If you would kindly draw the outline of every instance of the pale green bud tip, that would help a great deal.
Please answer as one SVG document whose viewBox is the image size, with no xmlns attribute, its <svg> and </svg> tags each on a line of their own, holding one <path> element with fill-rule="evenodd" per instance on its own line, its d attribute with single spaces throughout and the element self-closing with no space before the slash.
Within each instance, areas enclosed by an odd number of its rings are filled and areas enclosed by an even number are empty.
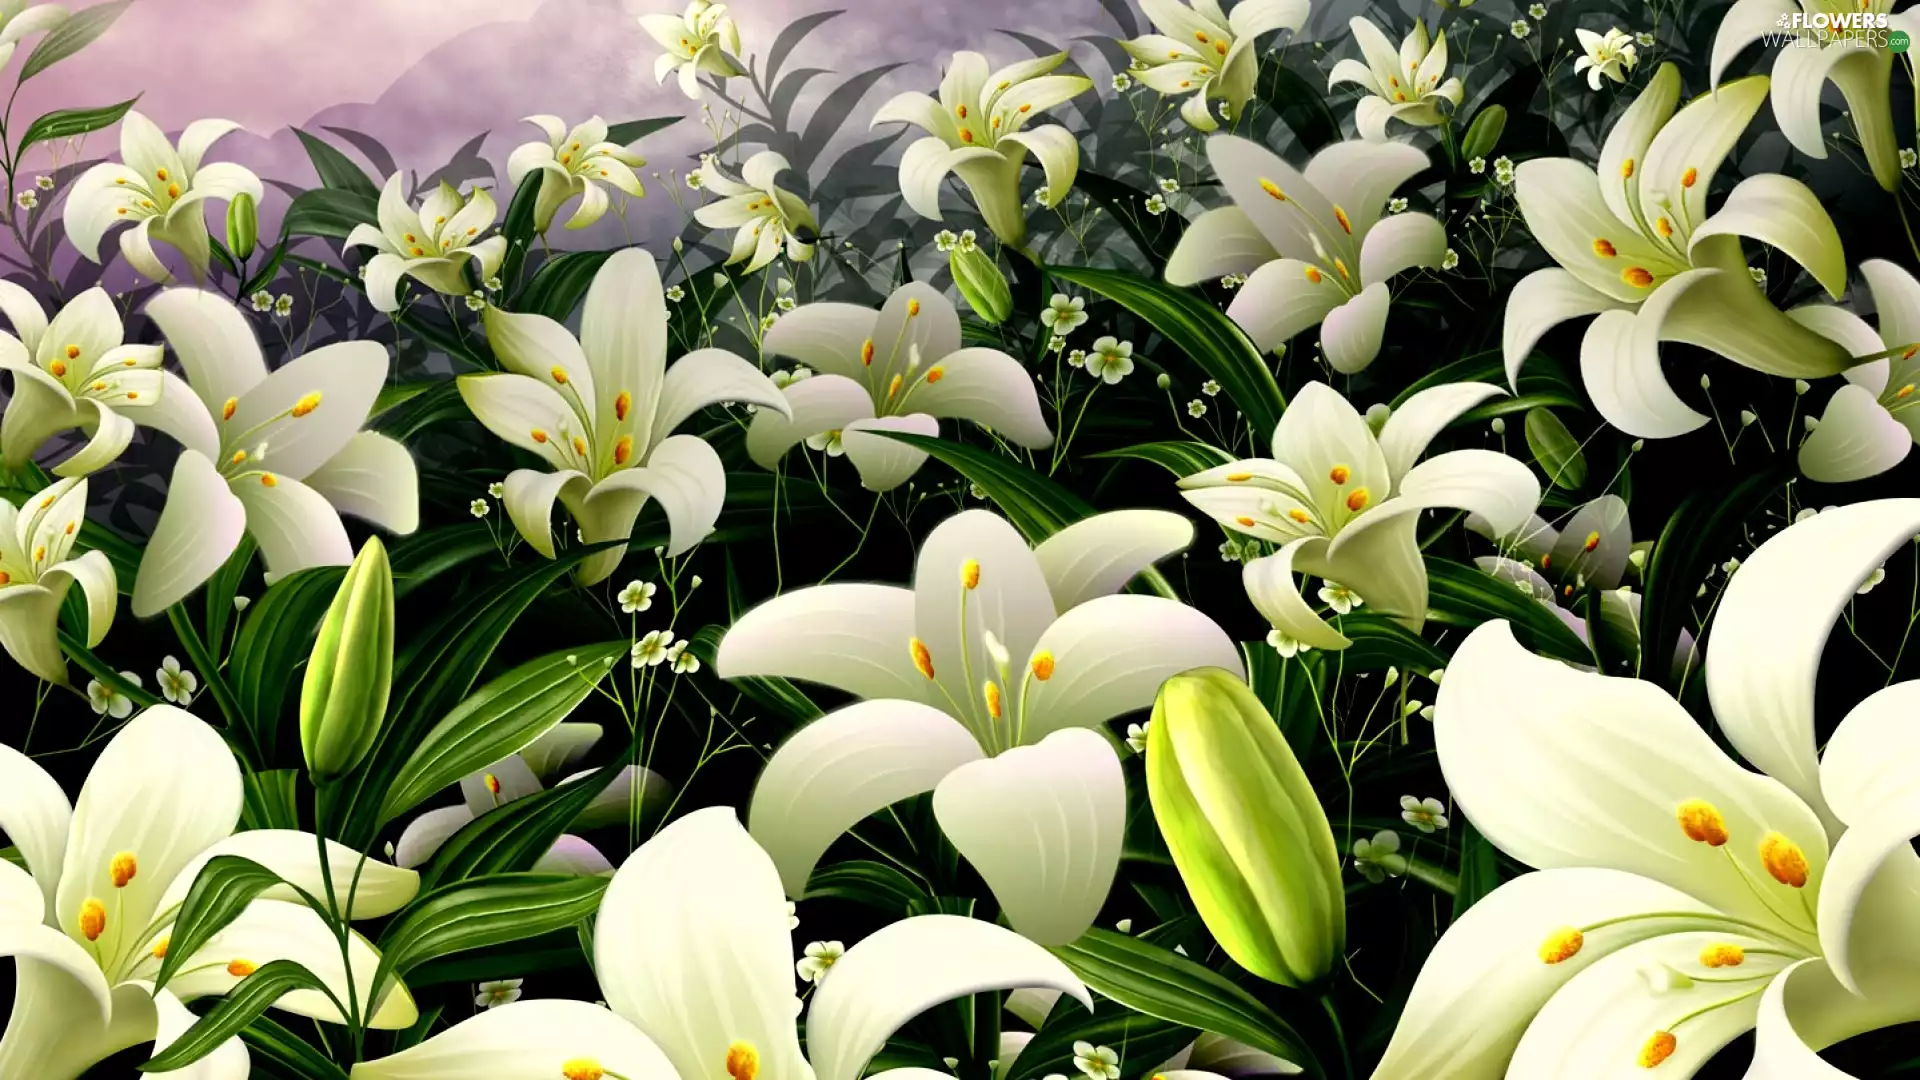
<svg viewBox="0 0 1920 1080">
<path fill-rule="evenodd" d="M 1709 390 L 1711 386 L 1711 382 L 1710 377 L 1706 374 L 1702 374 L 1700 378 L 1700 385 L 1703 390 Z"/>
<path fill-rule="evenodd" d="M 1391 408 L 1383 403 L 1376 403 L 1367 410 L 1365 418 L 1368 425 L 1377 435 L 1384 426 L 1391 414 Z"/>
<path fill-rule="evenodd" d="M 1490 428 L 1495 435 L 1504 435 L 1506 430 L 1506 424 L 1504 418 L 1496 417 L 1491 420 Z"/>
<path fill-rule="evenodd" d="M 236 258 L 247 259 L 253 254 L 257 241 L 257 210 L 254 199 L 250 194 L 243 192 L 236 195 L 229 203 L 227 218 L 227 246 Z"/>
<path fill-rule="evenodd" d="M 1796 379 L 1794 383 L 1794 391 L 1797 396 L 1803 395 L 1810 390 L 1810 383 L 1803 379 Z"/>
<path fill-rule="evenodd" d="M 1171 379 L 1169 375 L 1165 373 L 1161 373 L 1156 378 L 1156 386 L 1163 391 L 1171 387 Z"/>
<path fill-rule="evenodd" d="M 391 682 L 394 635 L 394 590 L 386 548 L 377 537 L 369 539 L 346 572 L 317 634 L 303 682 L 300 708 L 302 749 L 311 775 L 318 784 L 339 778 L 355 769 L 377 741 L 385 718 Z"/>
</svg>

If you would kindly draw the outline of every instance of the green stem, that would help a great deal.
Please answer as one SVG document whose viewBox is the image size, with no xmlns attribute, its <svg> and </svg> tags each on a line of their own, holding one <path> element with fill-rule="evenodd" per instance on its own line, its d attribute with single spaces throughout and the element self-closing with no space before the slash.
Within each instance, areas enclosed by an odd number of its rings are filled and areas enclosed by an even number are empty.
<svg viewBox="0 0 1920 1080">
<path fill-rule="evenodd" d="M 220 673 L 219 668 L 200 636 L 183 604 L 176 604 L 168 609 L 169 620 L 192 664 L 205 680 L 209 691 L 226 720 L 227 726 L 236 736 L 244 738 L 254 765 L 265 764 L 258 761 L 258 747 L 235 695 Z"/>
</svg>

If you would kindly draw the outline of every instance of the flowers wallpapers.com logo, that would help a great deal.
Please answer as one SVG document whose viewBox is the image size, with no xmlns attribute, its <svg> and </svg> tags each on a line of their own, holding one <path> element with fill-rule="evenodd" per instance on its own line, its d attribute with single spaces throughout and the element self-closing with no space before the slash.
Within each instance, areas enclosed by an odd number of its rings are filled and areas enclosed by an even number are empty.
<svg viewBox="0 0 1920 1080">
<path fill-rule="evenodd" d="M 1907 31 L 1892 29 L 1889 14 L 1863 11 L 1834 13 L 1822 12 L 1794 12 L 1781 14 L 1775 22 L 1780 32 L 1766 36 L 1768 43 L 1775 47 L 1819 48 L 1831 44 L 1844 43 L 1874 48 L 1885 48 L 1895 53 L 1905 53 L 1912 43 Z"/>
</svg>

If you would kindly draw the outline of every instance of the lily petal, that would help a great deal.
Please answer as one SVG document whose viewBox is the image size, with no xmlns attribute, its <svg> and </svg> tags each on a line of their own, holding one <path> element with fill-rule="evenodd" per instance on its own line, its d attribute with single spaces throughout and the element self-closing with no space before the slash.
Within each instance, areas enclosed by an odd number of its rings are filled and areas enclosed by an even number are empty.
<svg viewBox="0 0 1920 1080">
<path fill-rule="evenodd" d="M 1866 389 L 1850 383 L 1838 389 L 1829 401 L 1818 426 L 1804 438 L 1797 456 L 1798 467 L 1807 478 L 1823 483 L 1844 483 L 1878 475 L 1892 469 L 1905 459 L 1914 446 L 1912 433 Z"/>
<path fill-rule="evenodd" d="M 414 533 L 419 523 L 418 473 L 410 453 L 402 442 L 377 432 L 363 430 L 351 436 L 346 445 L 306 478 L 305 483 L 338 509 L 400 535 Z"/>
<path fill-rule="evenodd" d="M 523 1000 L 485 1011 L 399 1053 L 352 1066 L 351 1080 L 447 1080 L 454 1077 L 483 1075 L 500 1080 L 546 1080 L 563 1075 L 563 1067 L 572 1062 L 591 1062 L 601 1069 L 637 1080 L 678 1080 L 674 1067 L 658 1047 L 631 1023 L 604 1007 L 574 999 Z"/>
<path fill-rule="evenodd" d="M 1065 612 L 1089 600 L 1117 593 L 1140 572 L 1192 543 L 1194 531 L 1191 521 L 1178 514 L 1155 510 L 1123 510 L 1094 515 L 1059 530 L 1032 550 L 1046 579 L 1057 611 Z"/>
<path fill-rule="evenodd" d="M 721 677 L 789 676 L 830 686 L 859 697 L 922 700 L 927 695 L 926 679 L 915 671 L 908 644 L 914 635 L 914 592 L 894 586 L 860 583 L 834 583 L 805 588 L 770 599 L 739 617 L 721 640 L 713 664 Z"/>
<path fill-rule="evenodd" d="M 1392 411 L 1378 435 L 1378 441 L 1390 475 L 1396 485 L 1400 484 L 1436 436 L 1460 416 L 1488 399 L 1506 393 L 1500 387 L 1484 383 L 1452 383 L 1428 388 L 1414 394 Z"/>
<path fill-rule="evenodd" d="M 874 410 L 868 391 L 854 379 L 831 374 L 822 374 L 791 384 L 782 390 L 788 407 L 786 413 L 770 410 L 757 412 L 747 431 L 746 443 L 749 456 L 763 468 L 773 469 L 794 445 L 814 435 L 845 428 L 856 421 L 873 418 Z"/>
<path fill-rule="evenodd" d="M 1166 265 L 1164 275 L 1169 284 L 1184 286 L 1233 274 L 1249 274 L 1279 256 L 1245 211 L 1235 205 L 1207 210 L 1188 224 Z"/>
<path fill-rule="evenodd" d="M 1711 418 L 1694 410 L 1676 394 L 1660 366 L 1657 318 L 1622 310 L 1602 311 L 1589 327 L 1582 344 L 1581 363 L 1583 381 L 1598 411 L 1608 422 L 1625 433 L 1640 438 L 1667 438 L 1685 434 L 1709 423 Z"/>
<path fill-rule="evenodd" d="M 1507 301 L 1503 330 L 1504 363 L 1509 386 L 1516 389 L 1520 371 L 1538 341 L 1554 327 L 1566 321 L 1610 310 L 1630 309 L 1633 304 L 1592 288 L 1571 272 L 1557 266 L 1534 271 L 1515 285 Z"/>
<path fill-rule="evenodd" d="M 1043 633 L 1035 647 L 1034 658 L 1049 657 L 1052 662 L 1045 678 L 1039 678 L 1040 664 L 1031 683 L 1022 678 L 1020 710 L 1023 739 L 1030 743 L 1049 733 L 1074 728 L 1096 729 L 1108 719 L 1151 706 L 1162 682 L 1174 675 L 1199 667 L 1219 667 L 1244 676 L 1240 651 L 1234 640 L 1205 613 L 1184 604 L 1158 596 L 1116 595 L 1094 598 L 1066 612 Z"/>
<path fill-rule="evenodd" d="M 288 574 L 318 566 L 349 566 L 355 553 L 337 512 L 320 493 L 296 480 L 271 473 L 249 473 L 235 478 L 230 490 L 244 508 L 248 531 L 255 537 L 266 566 L 265 580 L 269 585 Z"/>
<path fill-rule="evenodd" d="M 170 482 L 167 501 L 141 559 L 132 599 L 133 614 L 142 618 L 152 617 L 183 599 L 216 573 L 236 548 L 248 525 L 246 507 L 206 458 L 189 448 L 179 455 Z"/>
<path fill-rule="evenodd" d="M 938 420 L 925 414 L 853 420 L 842 429 L 842 445 L 861 478 L 862 486 L 871 491 L 882 492 L 892 490 L 910 479 L 926 461 L 927 452 L 886 437 L 876 432 L 895 431 L 930 437 L 938 435 Z"/>
<path fill-rule="evenodd" d="M 1391 293 L 1382 281 L 1367 286 L 1351 299 L 1328 312 L 1322 323 L 1320 347 L 1329 365 L 1338 373 L 1351 374 L 1364 370 L 1378 355 L 1384 335 Z"/>
<path fill-rule="evenodd" d="M 1265 263 L 1252 273 L 1236 292 L 1227 312 L 1259 350 L 1270 351 L 1325 319 L 1329 313 L 1346 301 L 1346 294 L 1326 271 L 1303 261 L 1284 258 Z"/>
</svg>

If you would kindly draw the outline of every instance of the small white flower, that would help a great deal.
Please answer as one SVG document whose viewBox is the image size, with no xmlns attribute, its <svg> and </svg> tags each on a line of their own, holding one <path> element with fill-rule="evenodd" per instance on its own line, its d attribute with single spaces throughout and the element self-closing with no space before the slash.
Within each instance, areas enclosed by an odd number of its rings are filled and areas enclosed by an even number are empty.
<svg viewBox="0 0 1920 1080">
<path fill-rule="evenodd" d="M 796 972 L 803 981 L 818 985 L 846 950 L 841 941 L 815 941 L 805 946 L 804 955 L 796 964 Z"/>
<path fill-rule="evenodd" d="M 668 657 L 673 671 L 677 674 L 690 674 L 699 671 L 701 666 L 699 658 L 688 650 L 689 642 L 684 639 L 680 639 L 668 651 Z"/>
<path fill-rule="evenodd" d="M 1066 346 L 1066 338 L 1058 336 L 1054 336 L 1049 339 L 1046 346 L 1047 350 L 1056 354 L 1062 352 Z"/>
<path fill-rule="evenodd" d="M 1083 367 L 1086 361 L 1086 354 L 1084 350 L 1075 349 L 1068 352 L 1066 356 L 1066 361 L 1070 367 L 1077 368 Z"/>
<path fill-rule="evenodd" d="M 465 305 L 469 311 L 483 311 L 487 306 L 487 300 L 483 292 L 477 290 L 464 298 Z"/>
<path fill-rule="evenodd" d="M 1158 194 L 1152 194 L 1145 200 L 1145 209 L 1150 215 L 1159 216 L 1166 212 L 1167 207 L 1163 197 Z"/>
<path fill-rule="evenodd" d="M 1913 148 L 1904 148 L 1899 151 L 1899 161 L 1902 169 L 1911 169 L 1920 163 L 1920 152 Z"/>
<path fill-rule="evenodd" d="M 249 304 L 255 312 L 263 313 L 271 310 L 274 303 L 273 295 L 269 291 L 259 290 L 249 296 Z"/>
<path fill-rule="evenodd" d="M 1767 286 L 1768 276 L 1766 270 L 1762 267 L 1749 266 L 1749 275 L 1756 284 L 1763 289 Z"/>
<path fill-rule="evenodd" d="M 1448 828 L 1449 822 L 1445 814 L 1446 805 L 1434 798 L 1417 799 L 1409 794 L 1400 798 L 1402 819 L 1423 833 L 1428 834 Z"/>
<path fill-rule="evenodd" d="M 1192 399 L 1187 405 L 1187 411 L 1190 417 L 1197 419 L 1205 416 L 1208 408 L 1206 403 L 1199 399 Z"/>
<path fill-rule="evenodd" d="M 961 232 L 958 238 L 956 250 L 966 254 L 977 250 L 977 237 L 974 230 L 968 229 Z"/>
<path fill-rule="evenodd" d="M 1514 182 L 1514 163 L 1504 155 L 1494 160 L 1495 179 L 1498 184 L 1511 187 Z"/>
<path fill-rule="evenodd" d="M 1157 182 L 1160 191 L 1165 194 L 1172 194 L 1176 193 L 1180 190 L 1180 186 L 1177 180 L 1170 178 L 1161 178 Z"/>
<path fill-rule="evenodd" d="M 38 203 L 38 194 L 32 190 L 22 190 L 15 196 L 18 207 L 29 210 L 34 209 Z"/>
<path fill-rule="evenodd" d="M 653 602 L 653 598 L 657 592 L 657 587 L 654 583 L 632 580 L 623 587 L 617 595 L 617 600 L 623 613 L 632 614 L 649 610 Z"/>
<path fill-rule="evenodd" d="M 1077 1041 L 1073 1044 L 1074 1066 L 1090 1080 L 1119 1080 L 1121 1073 L 1118 1054 L 1109 1047 L 1095 1045 L 1085 1041 Z"/>
<path fill-rule="evenodd" d="M 797 904 L 791 900 L 786 903 L 789 928 L 790 931 L 796 929 L 800 921 L 797 915 Z"/>
<path fill-rule="evenodd" d="M 236 595 L 233 600 L 233 605 L 236 613 L 244 612 L 251 602 L 249 597 Z"/>
<path fill-rule="evenodd" d="M 1382 882 L 1389 876 L 1399 876 L 1405 873 L 1407 866 L 1406 858 L 1398 853 L 1401 841 L 1397 833 L 1387 830 L 1375 832 L 1373 838 L 1356 840 L 1351 847 L 1356 868 L 1367 881 L 1374 883 Z"/>
<path fill-rule="evenodd" d="M 677 303 L 683 300 L 685 296 L 685 291 L 681 285 L 675 284 L 667 288 L 665 292 L 665 296 L 668 301 L 673 303 Z"/>
<path fill-rule="evenodd" d="M 1409 204 L 1407 199 L 1402 197 L 1395 197 L 1388 201 L 1387 208 L 1390 213 L 1399 213 L 1403 212 L 1407 209 Z"/>
<path fill-rule="evenodd" d="M 1130 934 L 1132 929 L 1133 921 L 1127 917 L 1116 921 L 1114 925 L 1116 931 L 1125 934 Z"/>
<path fill-rule="evenodd" d="M 487 292 L 500 292 L 503 288 L 503 282 L 497 275 L 488 277 L 484 283 L 484 287 Z"/>
<path fill-rule="evenodd" d="M 1230 274 L 1222 277 L 1219 282 L 1222 288 L 1230 291 L 1238 288 L 1244 284 L 1246 280 L 1245 275 L 1235 274 Z"/>
<path fill-rule="evenodd" d="M 1201 386 L 1201 392 L 1208 397 L 1217 396 L 1221 389 L 1220 385 L 1216 380 L 1208 379 Z"/>
<path fill-rule="evenodd" d="M 1150 720 L 1147 724 L 1135 723 L 1129 723 L 1126 730 L 1125 740 L 1127 745 L 1137 754 L 1144 754 L 1150 725 Z"/>
<path fill-rule="evenodd" d="M 1237 562 L 1244 561 L 1243 548 L 1237 539 L 1229 538 L 1221 543 L 1218 549 L 1223 562 Z"/>
<path fill-rule="evenodd" d="M 778 317 L 778 313 L 774 312 L 768 312 L 759 320 L 759 326 L 762 333 L 764 333 L 772 328 L 777 321 Z"/>
<path fill-rule="evenodd" d="M 1271 628 L 1266 638 L 1267 643 L 1283 658 L 1292 658 L 1298 654 L 1312 651 L 1312 647 L 1305 644 L 1279 628 Z"/>
<path fill-rule="evenodd" d="M 935 234 L 934 241 L 937 252 L 948 253 L 953 251 L 957 245 L 958 239 L 957 234 L 950 230 L 943 229 Z"/>
<path fill-rule="evenodd" d="M 52 190 L 56 184 L 52 176 L 45 175 L 40 175 L 35 177 L 35 183 L 38 188 L 42 190 Z"/>
<path fill-rule="evenodd" d="M 1094 341 L 1092 351 L 1085 360 L 1085 369 L 1110 385 L 1118 383 L 1134 369 L 1131 342 L 1121 341 L 1112 336 L 1104 336 Z"/>
<path fill-rule="evenodd" d="M 477 993 L 474 1000 L 476 1006 L 486 1009 L 490 1009 L 513 1003 L 521 998 L 523 979 L 507 979 L 479 983 L 476 987 Z"/>
<path fill-rule="evenodd" d="M 91 680 L 86 689 L 92 711 L 97 715 L 109 715 L 115 719 L 126 719 L 134 709 L 132 700 L 115 689 L 96 680 Z M 142 684 L 140 678 L 131 672 L 123 671 L 119 674 L 136 688 Z"/>
<path fill-rule="evenodd" d="M 170 655 L 163 658 L 161 667 L 156 674 L 156 679 L 165 700 L 183 707 L 188 705 L 197 689 L 197 678 L 192 671 L 183 669 L 176 658 Z"/>
<path fill-rule="evenodd" d="M 487 516 L 490 511 L 490 504 L 484 499 L 476 499 L 471 501 L 469 505 L 469 510 L 471 515 L 476 518 L 483 518 Z"/>
<path fill-rule="evenodd" d="M 788 312 L 793 310 L 797 305 L 797 301 L 794 297 L 782 295 L 776 298 L 775 303 L 776 309 L 781 312 Z"/>
<path fill-rule="evenodd" d="M 1454 249 L 1447 248 L 1441 262 L 1441 269 L 1450 271 L 1456 268 L 1459 264 L 1460 260 L 1458 254 Z"/>
<path fill-rule="evenodd" d="M 785 370 L 773 372 L 769 379 L 776 387 L 782 389 L 809 378 L 814 374 L 810 369 L 803 366 L 799 366 L 789 371 Z"/>
<path fill-rule="evenodd" d="M 277 317 L 284 318 L 291 316 L 295 298 L 289 294 L 282 294 L 274 301 L 274 313 Z"/>
<path fill-rule="evenodd" d="M 1515 20 L 1510 25 L 1510 31 L 1512 36 L 1517 39 L 1525 39 L 1532 33 L 1532 27 L 1526 20 Z"/>
<path fill-rule="evenodd" d="M 833 429 L 808 437 L 805 441 L 806 445 L 812 450 L 824 452 L 828 457 L 840 457 L 844 452 L 841 429 Z"/>
<path fill-rule="evenodd" d="M 703 186 L 704 181 L 700 169 L 692 169 L 687 173 L 686 182 L 688 188 L 695 190 L 700 190 Z"/>
<path fill-rule="evenodd" d="M 1353 609 L 1363 606 L 1364 600 L 1351 590 L 1334 582 L 1326 581 L 1318 591 L 1319 598 L 1338 614 L 1344 615 L 1350 613 Z"/>
<path fill-rule="evenodd" d="M 1072 297 L 1055 292 L 1050 299 L 1047 307 L 1040 312 L 1039 317 L 1042 324 L 1052 330 L 1055 336 L 1065 336 L 1086 323 L 1089 318 L 1084 311 L 1086 304 L 1085 297 Z"/>
<path fill-rule="evenodd" d="M 1537 20 L 1546 18 L 1547 10 L 1545 3 L 1532 3 L 1527 10 L 1530 17 Z"/>
<path fill-rule="evenodd" d="M 656 630 L 650 632 L 632 645 L 630 652 L 631 665 L 636 668 L 657 666 L 668 660 L 673 638 L 670 630 Z"/>
<path fill-rule="evenodd" d="M 1477 175 L 1484 172 L 1487 164 L 1485 157 L 1476 156 L 1469 161 L 1468 166 L 1470 172 Z"/>
<path fill-rule="evenodd" d="M 1656 38 L 1654 34 L 1642 31 L 1635 34 L 1635 39 L 1638 45 L 1643 48 L 1653 48 L 1656 44 Z"/>
<path fill-rule="evenodd" d="M 503 499 L 504 495 L 504 482 L 493 482 L 488 485 L 487 490 L 488 495 L 496 500 Z"/>
<path fill-rule="evenodd" d="M 1866 595 L 1886 578 L 1885 568 L 1876 568 L 1856 591 L 1856 595 Z"/>
<path fill-rule="evenodd" d="M 1123 71 L 1113 76 L 1111 82 L 1112 88 L 1117 92 L 1124 92 L 1132 87 L 1133 83 L 1132 77 Z"/>
</svg>

